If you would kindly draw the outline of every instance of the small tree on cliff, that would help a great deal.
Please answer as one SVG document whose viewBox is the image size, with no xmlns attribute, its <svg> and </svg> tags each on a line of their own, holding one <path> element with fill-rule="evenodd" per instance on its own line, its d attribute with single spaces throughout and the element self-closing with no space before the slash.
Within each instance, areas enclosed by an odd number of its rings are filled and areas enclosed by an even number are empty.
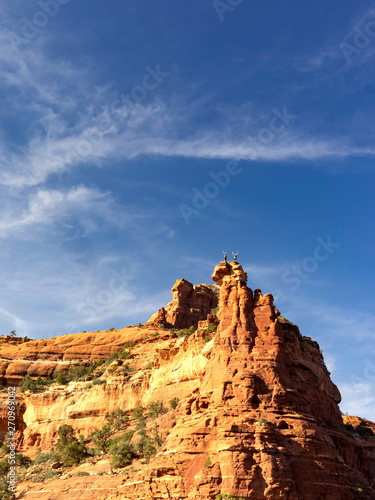
<svg viewBox="0 0 375 500">
<path fill-rule="evenodd" d="M 97 429 L 92 432 L 89 437 L 93 441 L 97 448 L 104 452 L 107 452 L 109 447 L 111 437 L 114 433 L 115 429 L 112 425 L 107 423 L 101 429 Z"/>
<path fill-rule="evenodd" d="M 64 424 L 63 426 L 59 427 L 58 432 L 59 438 L 57 442 L 57 449 L 65 466 L 75 465 L 79 464 L 87 454 L 87 449 L 85 445 L 81 435 L 79 442 L 74 435 L 74 432 L 72 426 Z"/>
</svg>

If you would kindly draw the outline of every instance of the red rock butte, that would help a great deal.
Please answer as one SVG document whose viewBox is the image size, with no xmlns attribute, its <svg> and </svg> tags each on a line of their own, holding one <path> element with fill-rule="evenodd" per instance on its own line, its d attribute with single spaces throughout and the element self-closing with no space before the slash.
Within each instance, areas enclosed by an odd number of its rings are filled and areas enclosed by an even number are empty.
<svg viewBox="0 0 375 500">
<path fill-rule="evenodd" d="M 221 286 L 218 317 L 219 323 L 216 335 L 205 355 L 209 359 L 198 385 L 187 400 L 184 414 L 174 427 L 157 456 L 130 482 L 123 486 L 125 498 L 159 499 L 163 498 L 190 499 L 213 499 L 219 493 L 231 494 L 236 498 L 257 500 L 272 499 L 305 500 L 359 498 L 352 486 L 361 484 L 368 492 L 367 498 L 375 498 L 374 492 L 370 489 L 374 476 L 362 447 L 348 436 L 338 407 L 341 397 L 337 388 L 331 381 L 317 342 L 301 335 L 298 328 L 283 318 L 274 306 L 272 294 L 263 295 L 259 289 L 254 292 L 246 285 L 247 277 L 238 261 L 218 263 L 211 278 Z"/>
<path fill-rule="evenodd" d="M 54 386 L 42 393 L 20 394 L 18 404 L 18 445 L 22 452 L 34 457 L 37 447 L 47 450 L 56 443 L 58 426 L 68 424 L 86 439 L 91 431 L 103 424 L 110 411 L 120 408 L 129 414 L 138 406 L 160 401 L 167 407 L 171 399 L 179 397 L 180 405 L 157 419 L 163 441 L 161 448 L 149 461 L 129 470 L 129 475 L 74 477 L 59 478 L 41 486 L 27 481 L 19 486 L 20 498 L 44 500 L 85 498 L 132 500 L 189 499 L 214 500 L 217 494 L 230 494 L 237 500 L 336 500 L 375 499 L 375 438 L 363 438 L 348 431 L 345 425 L 364 425 L 375 431 L 375 424 L 353 417 L 342 417 L 338 406 L 341 396 L 326 367 L 318 344 L 309 337 L 302 336 L 297 326 L 285 319 L 274 306 L 272 295 L 247 287 L 247 276 L 240 264 L 235 261 L 218 263 L 212 275 L 215 285 L 193 285 L 185 280 L 178 280 L 172 289 L 173 300 L 151 317 L 148 323 L 115 331 L 83 333 L 24 343 L 11 340 L 1 348 L 0 374 L 4 383 L 17 383 L 27 372 L 32 377 L 49 374 L 58 366 L 65 370 L 68 364 L 100 359 L 134 339 L 137 343 L 130 349 L 133 372 L 126 373 L 116 366 L 104 373 L 105 384 L 87 388 L 80 381 L 64 386 Z M 186 329 L 192 326 L 198 329 L 190 335 L 178 336 L 175 329 Z M 216 334 L 208 329 L 210 323 L 217 326 Z M 6 418 L 3 405 L 2 425 Z"/>
</svg>

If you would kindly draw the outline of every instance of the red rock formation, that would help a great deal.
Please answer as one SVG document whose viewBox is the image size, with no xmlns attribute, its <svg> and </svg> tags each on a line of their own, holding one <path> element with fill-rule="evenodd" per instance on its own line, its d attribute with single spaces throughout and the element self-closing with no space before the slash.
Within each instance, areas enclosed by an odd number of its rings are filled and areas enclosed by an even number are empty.
<svg viewBox="0 0 375 500">
<path fill-rule="evenodd" d="M 218 492 L 253 500 L 276 499 L 300 500 L 335 499 L 347 500 L 362 497 L 354 492 L 354 487 L 363 488 L 363 498 L 375 498 L 372 475 L 362 447 L 347 434 L 339 410 L 340 395 L 323 363 L 318 344 L 307 337 L 302 337 L 297 327 L 278 318 L 271 294 L 263 296 L 259 290 L 254 293 L 245 285 L 246 277 L 239 263 L 219 263 L 213 275 L 213 280 L 221 284 L 219 319 L 220 321 L 210 359 L 206 365 L 200 384 L 191 395 L 185 407 L 185 416 L 181 418 L 168 437 L 161 450 L 147 468 L 119 489 L 121 498 L 144 499 L 174 498 L 179 499 L 213 499 Z"/>
<path fill-rule="evenodd" d="M 102 358 L 106 358 L 110 353 L 119 351 L 124 344 L 128 342 L 141 340 L 156 332 L 158 329 L 133 327 L 128 327 L 120 330 L 95 332 L 87 332 L 57 336 L 49 339 L 33 340 L 26 343 L 13 340 L 0 342 L 0 385 L 17 385 L 28 374 L 33 380 L 39 376 L 44 377 L 51 376 L 54 370 L 67 371 L 77 363 L 94 361 Z"/>
<path fill-rule="evenodd" d="M 188 327 L 192 317 L 208 318 L 199 322 L 197 331 L 188 337 L 155 327 L 154 323 L 138 328 L 127 328 L 121 331 L 84 333 L 19 344 L 0 345 L 4 380 L 13 380 L 26 372 L 34 377 L 45 374 L 53 366 L 98 359 L 120 349 L 124 343 L 137 340 L 136 346 L 131 349 L 131 372 L 124 375 L 119 362 L 113 373 L 108 368 L 104 385 L 91 385 L 89 381 L 72 382 L 67 386 L 50 386 L 46 391 L 33 394 L 18 394 L 17 427 L 20 435 L 18 450 L 33 457 L 39 445 L 45 452 L 56 444 L 58 426 L 72 424 L 75 434 L 87 438 L 91 431 L 102 426 L 111 411 L 121 407 L 131 417 L 132 409 L 160 400 L 167 409 L 171 398 L 179 397 L 178 408 L 147 423 L 150 429 L 157 421 L 164 443 L 157 455 L 145 466 L 139 457 L 133 461 L 128 478 L 122 474 L 100 477 L 94 467 L 109 469 L 108 459 L 103 466 L 87 463 L 79 467 L 95 475 L 77 478 L 76 471 L 65 471 L 61 478 L 42 484 L 29 481 L 18 485 L 19 497 L 56 500 L 65 495 L 69 498 L 89 498 L 104 500 L 214 499 L 217 493 L 228 493 L 249 500 L 337 500 L 374 499 L 375 457 L 375 439 L 345 428 L 338 406 L 341 395 L 330 379 L 317 343 L 301 335 L 297 327 L 283 318 L 274 306 L 272 295 L 248 288 L 244 271 L 237 262 L 222 263 L 215 269 L 213 280 L 221 285 L 218 317 L 208 314 L 216 305 L 208 300 L 207 287 L 194 294 L 191 285 L 180 279 L 173 289 L 174 300 L 159 314 L 163 321 L 179 328 Z M 375 424 L 347 417 L 344 423 L 375 429 Z M 5 395 L 0 405 L 0 433 L 5 434 Z M 205 331 L 210 323 L 218 325 L 216 335 Z M 129 429 L 135 429 L 136 422 L 129 420 Z"/>
<path fill-rule="evenodd" d="M 162 324 L 169 328 L 185 329 L 191 326 L 197 327 L 199 321 L 206 319 L 211 310 L 217 307 L 218 299 L 216 295 L 212 289 L 204 285 L 198 285 L 194 286 L 189 282 L 183 279 L 177 280 L 172 289 L 173 300 L 164 308 L 161 309 L 151 317 L 147 324 Z"/>
</svg>

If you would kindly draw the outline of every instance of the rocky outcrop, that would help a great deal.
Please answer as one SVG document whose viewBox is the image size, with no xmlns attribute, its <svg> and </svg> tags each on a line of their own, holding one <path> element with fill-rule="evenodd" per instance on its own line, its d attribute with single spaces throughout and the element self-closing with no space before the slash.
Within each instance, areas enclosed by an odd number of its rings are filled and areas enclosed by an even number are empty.
<svg viewBox="0 0 375 500">
<path fill-rule="evenodd" d="M 60 478 L 44 484 L 25 482 L 18 485 L 19 498 L 49 500 L 62 498 L 89 498 L 105 500 L 159 500 L 163 498 L 213 500 L 218 493 L 228 493 L 249 500 L 336 500 L 375 499 L 375 438 L 370 436 L 375 424 L 352 417 L 342 417 L 339 410 L 340 394 L 324 364 L 318 344 L 309 337 L 302 336 L 298 328 L 280 315 L 273 303 L 273 295 L 251 290 L 246 284 L 247 276 L 238 262 L 220 262 L 211 277 L 220 291 L 218 315 L 209 313 L 218 304 L 211 301 L 214 291 L 203 285 L 194 287 L 184 280 L 178 280 L 172 292 L 174 300 L 147 325 L 115 331 L 85 333 L 26 343 L 0 347 L 7 381 L 17 373 L 47 374 L 48 364 L 61 366 L 98 359 L 118 350 L 127 342 L 137 341 L 130 349 L 131 358 L 126 361 L 132 370 L 124 370 L 121 360 L 112 363 L 101 377 L 103 384 L 92 384 L 90 380 L 73 382 L 66 386 L 53 385 L 43 392 L 17 394 L 18 450 L 33 457 L 40 446 L 44 452 L 56 444 L 58 426 L 68 424 L 86 440 L 93 429 L 101 427 L 111 411 L 121 407 L 129 417 L 128 429 L 136 430 L 137 421 L 132 420 L 132 410 L 141 404 L 146 406 L 160 400 L 167 409 L 172 398 L 179 398 L 178 407 L 147 423 L 150 428 L 157 423 L 164 444 L 147 465 L 139 457 L 134 459 L 126 477 L 122 472 L 111 475 L 108 460 L 100 466 L 103 476 L 98 475 L 99 465 L 88 462 L 78 468 L 91 476 L 75 477 L 76 471 L 64 472 Z M 197 321 L 197 330 L 190 335 L 158 327 L 157 317 L 166 326 L 182 329 L 191 326 L 192 317 Z M 6 419 L 5 395 L 0 410 Z"/>
<path fill-rule="evenodd" d="M 162 324 L 169 328 L 185 329 L 191 326 L 197 327 L 199 321 L 206 319 L 211 310 L 217 307 L 218 301 L 217 295 L 210 287 L 203 285 L 198 285 L 194 286 L 189 282 L 183 279 L 177 280 L 172 289 L 173 300 L 164 308 L 162 308 L 149 319 L 148 324 Z"/>
<path fill-rule="evenodd" d="M 354 491 L 355 485 L 367 494 L 362 498 L 375 498 L 372 486 L 373 477 L 362 447 L 347 434 L 339 411 L 340 393 L 331 381 L 317 343 L 306 337 L 302 337 L 297 327 L 279 319 L 270 294 L 264 295 L 258 290 L 254 293 L 246 285 L 246 276 L 238 262 L 224 263 L 217 265 L 212 279 L 221 284 L 219 318 L 220 322 L 210 358 L 205 367 L 198 387 L 193 391 L 184 408 L 184 415 L 173 429 L 159 453 L 142 472 L 121 487 L 123 498 L 142 499 L 172 498 L 181 499 L 213 499 L 217 493 L 229 493 L 236 497 L 255 500 L 286 498 L 290 500 L 349 499 L 360 497 Z"/>
<path fill-rule="evenodd" d="M 35 340 L 25 342 L 7 341 L 0 342 L 0 385 L 17 385 L 28 374 L 33 380 L 39 376 L 44 377 L 50 377 L 54 370 L 67 371 L 74 366 L 82 362 L 90 362 L 105 358 L 111 353 L 119 351 L 123 345 L 129 342 L 138 342 L 157 332 L 158 328 L 129 327 L 119 330 L 88 332 L 77 334 L 71 334 L 54 337 L 49 339 Z"/>
</svg>

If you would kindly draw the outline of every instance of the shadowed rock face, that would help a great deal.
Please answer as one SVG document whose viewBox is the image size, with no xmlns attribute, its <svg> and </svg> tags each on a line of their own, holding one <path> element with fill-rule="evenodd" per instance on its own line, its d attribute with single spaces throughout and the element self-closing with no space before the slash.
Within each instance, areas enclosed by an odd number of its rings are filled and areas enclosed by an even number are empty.
<svg viewBox="0 0 375 500">
<path fill-rule="evenodd" d="M 222 262 L 216 267 L 212 278 L 221 285 L 219 308 L 219 323 L 210 358 L 201 377 L 199 386 L 193 391 L 184 408 L 184 416 L 178 421 L 158 454 L 142 472 L 121 488 L 120 498 L 143 499 L 179 498 L 200 499 L 213 499 L 217 493 L 226 493 L 252 500 L 271 499 L 307 500 L 328 499 L 352 499 L 360 497 L 354 491 L 353 485 L 363 488 L 367 494 L 361 498 L 375 498 L 374 490 L 369 489 L 373 479 L 363 448 L 351 437 L 347 435 L 338 406 L 341 397 L 337 388 L 331 381 L 317 343 L 301 335 L 298 328 L 279 316 L 270 294 L 263 296 L 259 289 L 254 292 L 246 286 L 246 276 L 238 262 Z"/>
<path fill-rule="evenodd" d="M 173 300 L 164 308 L 162 308 L 149 319 L 148 324 L 162 324 L 169 328 L 174 328 L 185 329 L 191 326 L 197 327 L 199 321 L 206 319 L 211 310 L 217 307 L 218 301 L 217 295 L 208 287 L 204 285 L 198 285 L 194 286 L 189 282 L 183 279 L 178 279 L 172 289 Z"/>
</svg>

